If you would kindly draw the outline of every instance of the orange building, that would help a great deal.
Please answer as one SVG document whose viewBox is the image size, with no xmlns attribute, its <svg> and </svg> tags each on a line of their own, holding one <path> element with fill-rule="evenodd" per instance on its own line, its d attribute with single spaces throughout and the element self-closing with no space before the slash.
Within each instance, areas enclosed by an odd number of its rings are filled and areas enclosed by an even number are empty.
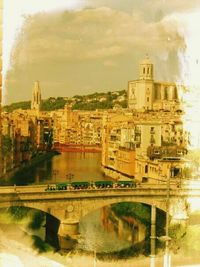
<svg viewBox="0 0 200 267">
<path fill-rule="evenodd" d="M 123 147 L 120 147 L 118 151 L 117 158 L 117 168 L 116 170 L 121 173 L 129 176 L 130 177 L 134 177 L 135 173 L 135 150 L 131 150 Z"/>
</svg>

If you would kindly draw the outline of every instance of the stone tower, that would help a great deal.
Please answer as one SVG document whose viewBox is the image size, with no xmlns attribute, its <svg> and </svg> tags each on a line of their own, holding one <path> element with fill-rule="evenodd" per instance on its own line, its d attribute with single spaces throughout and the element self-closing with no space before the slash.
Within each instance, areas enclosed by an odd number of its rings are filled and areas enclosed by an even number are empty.
<svg viewBox="0 0 200 267">
<path fill-rule="evenodd" d="M 153 65 L 150 60 L 148 56 L 146 56 L 146 57 L 140 64 L 140 80 L 153 80 Z"/>
<path fill-rule="evenodd" d="M 34 85 L 34 86 L 32 94 L 31 109 L 33 110 L 40 111 L 41 101 L 41 92 L 40 88 L 39 81 L 36 81 Z"/>
<path fill-rule="evenodd" d="M 154 91 L 153 70 L 153 65 L 148 57 L 147 57 L 140 63 L 139 68 L 139 79 L 137 80 L 129 81 L 128 86 L 128 106 L 129 108 L 137 110 L 137 111 L 152 110 L 153 106 L 154 96 Z"/>
</svg>

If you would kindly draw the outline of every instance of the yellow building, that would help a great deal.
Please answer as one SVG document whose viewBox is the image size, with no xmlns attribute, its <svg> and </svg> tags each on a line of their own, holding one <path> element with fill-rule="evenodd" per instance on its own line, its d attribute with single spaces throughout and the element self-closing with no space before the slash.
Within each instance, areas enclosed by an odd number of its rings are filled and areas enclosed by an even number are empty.
<svg viewBox="0 0 200 267">
<path fill-rule="evenodd" d="M 53 128 L 53 141 L 55 145 L 65 145 L 70 146 L 68 145 L 100 146 L 101 142 L 102 122 L 103 112 L 93 111 L 84 111 L 72 110 L 71 105 L 66 104 L 64 109 L 53 112 L 53 119 L 54 123 Z"/>
<path fill-rule="evenodd" d="M 133 149 L 128 149 L 123 147 L 119 147 L 117 155 L 117 170 L 118 172 L 128 176 L 129 177 L 134 177 L 135 175 L 135 159 L 136 151 Z"/>
<path fill-rule="evenodd" d="M 176 85 L 175 83 L 157 82 L 154 81 L 154 67 L 152 63 L 148 57 L 140 63 L 139 70 L 139 80 L 133 80 L 128 82 L 128 108 L 133 109 L 138 111 L 153 110 L 181 110 L 181 105 L 179 97 L 178 92 L 184 86 Z"/>
</svg>

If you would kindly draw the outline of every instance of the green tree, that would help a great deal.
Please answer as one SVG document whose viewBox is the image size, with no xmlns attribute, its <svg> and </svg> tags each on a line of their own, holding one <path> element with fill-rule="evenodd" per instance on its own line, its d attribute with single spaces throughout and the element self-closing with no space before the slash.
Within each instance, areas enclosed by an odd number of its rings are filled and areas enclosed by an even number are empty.
<svg viewBox="0 0 200 267">
<path fill-rule="evenodd" d="M 24 109 L 22 110 L 30 109 L 31 107 L 31 102 L 29 101 L 22 101 L 20 102 L 10 104 L 12 105 L 7 105 L 3 107 L 3 110 L 7 112 L 11 112 L 17 109 Z"/>
</svg>

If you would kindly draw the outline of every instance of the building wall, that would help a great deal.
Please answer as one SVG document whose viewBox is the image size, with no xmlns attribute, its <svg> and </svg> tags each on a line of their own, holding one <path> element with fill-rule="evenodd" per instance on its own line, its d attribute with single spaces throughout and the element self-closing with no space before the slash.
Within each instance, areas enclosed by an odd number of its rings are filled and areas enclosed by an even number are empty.
<svg viewBox="0 0 200 267">
<path fill-rule="evenodd" d="M 125 174 L 131 177 L 134 177 L 135 173 L 135 150 L 131 150 L 122 148 L 119 148 L 117 155 L 117 166 L 116 170 L 121 173 Z"/>
<path fill-rule="evenodd" d="M 136 81 L 130 81 L 128 84 L 128 104 L 129 108 L 132 108 L 138 110 L 138 111 L 151 110 L 153 109 L 154 95 L 154 86 L 153 81 L 149 80 L 140 80 Z"/>
<path fill-rule="evenodd" d="M 141 131 L 141 142 L 140 147 L 141 153 L 145 153 L 146 155 L 147 148 L 152 145 L 159 146 L 161 146 L 161 124 L 158 120 L 158 122 L 147 122 L 149 121 L 137 124 L 138 127 Z"/>
<path fill-rule="evenodd" d="M 53 117 L 54 122 L 53 131 L 54 132 L 53 136 L 53 140 L 55 144 L 68 145 L 72 144 L 79 145 L 95 145 L 99 146 L 101 144 L 102 128 L 103 116 L 103 112 L 99 112 L 93 111 L 90 112 L 86 111 L 72 111 L 71 106 L 70 108 L 67 104 L 63 110 L 55 111 Z"/>
</svg>

